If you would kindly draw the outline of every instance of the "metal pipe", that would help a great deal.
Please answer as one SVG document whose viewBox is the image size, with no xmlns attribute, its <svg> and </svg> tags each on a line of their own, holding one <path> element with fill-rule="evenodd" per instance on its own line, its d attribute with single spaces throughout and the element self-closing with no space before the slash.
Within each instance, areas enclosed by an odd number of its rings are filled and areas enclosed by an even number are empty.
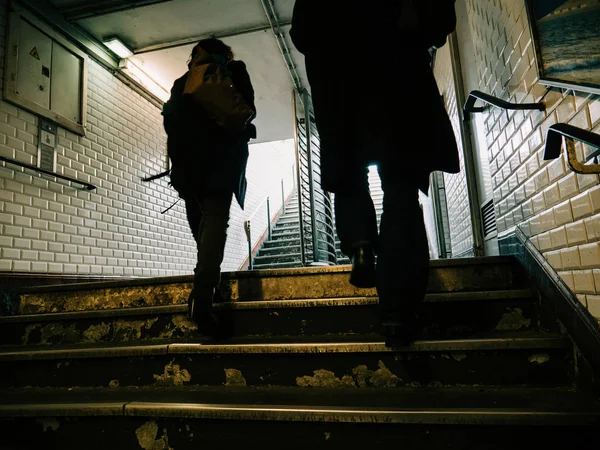
<svg viewBox="0 0 600 450">
<path fill-rule="evenodd" d="M 281 25 L 277 17 L 276 12 L 271 0 L 261 0 L 262 5 L 270 25 L 278 46 L 291 77 L 293 85 L 297 92 L 302 92 L 303 88 L 301 80 L 296 69 L 296 66 L 291 57 L 291 52 L 288 46 L 283 33 L 281 30 Z"/>
<path fill-rule="evenodd" d="M 282 208 L 281 206 L 282 212 L 285 212 L 285 197 L 284 184 L 284 180 L 282 177 L 281 182 L 281 192 Z"/>
<path fill-rule="evenodd" d="M 462 108 L 459 105 L 465 104 L 465 95 L 458 41 L 456 37 L 456 31 L 449 36 L 449 45 L 452 61 L 452 67 L 457 103 L 457 112 L 462 119 L 460 125 L 461 140 L 463 145 L 463 150 L 470 212 L 473 235 L 473 250 L 475 256 L 484 256 L 485 248 L 483 228 L 483 222 L 481 212 L 481 206 L 477 184 L 477 177 L 474 151 L 471 139 L 472 133 L 471 122 L 464 119 Z"/>
<path fill-rule="evenodd" d="M 477 100 L 481 100 L 490 105 L 509 110 L 534 110 L 545 111 L 546 106 L 543 102 L 531 103 L 511 103 L 490 95 L 477 90 L 475 90 L 470 92 L 466 100 L 463 108 L 464 120 L 470 120 L 470 113 L 477 113 L 485 111 L 488 107 L 476 107 L 474 106 Z"/>
<path fill-rule="evenodd" d="M 247 238 L 248 250 L 248 270 L 253 270 L 252 252 L 251 233 L 251 229 L 250 220 L 248 220 L 244 222 L 244 227 L 246 234 Z"/>
<path fill-rule="evenodd" d="M 306 265 L 306 259 L 304 243 L 304 230 L 303 223 L 302 200 L 301 172 L 300 157 L 300 153 L 298 131 L 297 106 L 296 99 L 296 91 L 292 90 L 292 102 L 294 126 L 293 128 L 294 132 L 295 157 L 296 159 L 296 180 L 298 203 L 299 231 L 301 258 L 302 265 Z"/>
<path fill-rule="evenodd" d="M 174 0 L 140 0 L 136 1 L 126 0 L 108 0 L 100 1 L 96 0 L 96 1 L 86 3 L 81 5 L 77 5 L 60 9 L 60 10 L 68 21 L 74 21 L 97 17 L 117 12 L 123 12 L 129 10 L 157 4 L 170 2 Z"/>
<path fill-rule="evenodd" d="M 440 191 L 444 188 L 440 188 L 440 183 L 438 177 L 438 173 L 434 172 L 432 175 L 433 180 L 432 187 L 433 193 L 434 215 L 436 224 L 438 245 L 439 249 L 439 258 L 443 259 L 447 258 L 447 252 L 444 226 L 443 219 L 443 214 L 441 202 L 441 195 Z"/>
<path fill-rule="evenodd" d="M 271 240 L 271 219 L 270 204 L 270 200 L 268 196 L 267 199 L 267 215 L 268 235 L 268 240 Z"/>
<path fill-rule="evenodd" d="M 80 181 L 76 179 L 59 174 L 25 163 L 15 160 L 0 156 L 0 161 L 1 161 L 35 171 L 41 174 L 47 175 L 70 182 L 79 184 L 85 187 L 86 190 L 95 190 L 96 186 L 86 182 Z"/>
<path fill-rule="evenodd" d="M 134 49 L 134 54 L 142 54 L 179 47 L 197 43 L 199 41 L 206 38 L 214 38 L 221 39 L 249 34 L 257 32 L 271 30 L 272 28 L 271 24 L 267 25 L 261 25 L 235 30 L 221 32 L 173 41 L 151 45 L 138 49 Z M 280 22 L 280 26 L 286 26 L 291 24 L 291 20 Z"/>
</svg>

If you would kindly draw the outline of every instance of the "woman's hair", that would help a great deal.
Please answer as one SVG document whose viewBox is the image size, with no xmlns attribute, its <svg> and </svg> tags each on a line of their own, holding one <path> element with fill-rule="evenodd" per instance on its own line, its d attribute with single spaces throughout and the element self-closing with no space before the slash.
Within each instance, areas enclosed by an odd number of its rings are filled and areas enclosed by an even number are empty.
<svg viewBox="0 0 600 450">
<path fill-rule="evenodd" d="M 217 54 L 223 56 L 229 60 L 233 60 L 234 56 L 231 47 L 230 47 L 220 40 L 215 38 L 208 38 L 199 41 L 193 49 L 191 55 L 191 60 L 193 60 L 198 52 L 199 48 L 203 50 L 210 54 Z"/>
</svg>

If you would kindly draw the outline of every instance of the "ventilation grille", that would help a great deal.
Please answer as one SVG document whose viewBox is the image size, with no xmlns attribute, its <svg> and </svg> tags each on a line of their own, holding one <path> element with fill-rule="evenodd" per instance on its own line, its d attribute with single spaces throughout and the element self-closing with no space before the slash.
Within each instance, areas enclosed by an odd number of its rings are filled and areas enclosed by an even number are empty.
<svg viewBox="0 0 600 450">
<path fill-rule="evenodd" d="M 45 145 L 41 145 L 40 151 L 39 149 L 38 167 L 51 172 L 55 172 L 55 152 L 54 148 Z"/>
<path fill-rule="evenodd" d="M 483 221 L 484 237 L 486 237 L 493 233 L 497 232 L 497 226 L 495 216 L 493 199 L 492 199 L 482 207 L 482 215 Z"/>
</svg>

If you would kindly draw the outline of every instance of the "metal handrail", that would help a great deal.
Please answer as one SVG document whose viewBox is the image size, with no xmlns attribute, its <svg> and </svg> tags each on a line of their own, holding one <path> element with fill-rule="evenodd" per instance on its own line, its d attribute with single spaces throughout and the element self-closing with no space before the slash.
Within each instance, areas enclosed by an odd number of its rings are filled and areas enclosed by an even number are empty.
<svg viewBox="0 0 600 450">
<path fill-rule="evenodd" d="M 86 182 L 80 181 L 76 179 L 62 175 L 54 173 L 50 171 L 25 163 L 1 156 L 0 157 L 0 161 L 15 165 L 44 174 L 60 179 L 74 183 L 84 186 L 86 190 L 95 190 L 96 186 Z"/>
<path fill-rule="evenodd" d="M 490 105 L 509 110 L 534 110 L 545 111 L 546 106 L 543 102 L 531 103 L 511 103 L 480 91 L 475 90 L 470 92 L 463 108 L 464 116 L 467 121 L 470 117 L 470 113 L 479 113 L 487 110 L 487 106 L 476 107 L 475 104 L 478 99 Z"/>
<path fill-rule="evenodd" d="M 588 156 L 588 160 L 600 155 L 600 135 L 585 129 L 562 123 L 551 125 L 547 132 L 544 154 L 544 160 L 557 159 L 560 155 L 563 137 L 565 139 L 567 154 L 567 161 L 570 168 L 575 172 L 581 174 L 596 174 L 600 173 L 600 164 L 583 164 L 578 161 L 575 146 L 575 140 L 583 142 L 585 144 L 598 149 Z"/>
</svg>

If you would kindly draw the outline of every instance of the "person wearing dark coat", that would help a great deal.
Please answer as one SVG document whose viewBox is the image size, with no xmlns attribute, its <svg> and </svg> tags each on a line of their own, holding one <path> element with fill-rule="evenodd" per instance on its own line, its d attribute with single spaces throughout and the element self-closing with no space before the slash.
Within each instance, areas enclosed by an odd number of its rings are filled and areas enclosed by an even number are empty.
<svg viewBox="0 0 600 450">
<path fill-rule="evenodd" d="M 360 288 L 376 287 L 379 298 L 379 313 L 383 333 L 390 345 L 404 345 L 412 342 L 421 330 L 420 310 L 427 288 L 429 269 L 429 250 L 423 216 L 418 197 L 420 190 L 427 195 L 431 171 L 458 173 L 460 169 L 456 138 L 431 69 L 430 48 L 442 46 L 457 24 L 453 0 L 430 2 L 419 0 L 369 0 L 368 5 L 340 0 L 295 0 L 290 36 L 295 46 L 305 57 L 305 63 L 321 145 L 321 178 L 322 188 L 334 194 L 336 226 L 342 250 L 352 261 L 351 283 Z M 376 214 L 368 184 L 369 165 L 377 165 L 384 195 L 380 228 L 378 233 Z"/>
<path fill-rule="evenodd" d="M 246 191 L 246 170 L 249 140 L 256 137 L 256 128 L 250 122 L 256 115 L 251 118 L 243 132 L 231 132 L 220 126 L 188 95 L 183 94 L 189 71 L 174 82 L 169 100 L 163 108 L 164 125 L 167 136 L 167 147 L 172 166 L 170 175 L 171 183 L 185 202 L 187 217 L 191 232 L 197 244 L 197 262 L 194 272 L 194 284 L 188 300 L 190 318 L 197 323 L 200 331 L 207 335 L 216 336 L 220 331 L 218 318 L 212 311 L 213 301 L 220 282 L 221 269 L 226 241 L 230 207 L 234 196 L 243 210 Z M 218 39 L 203 39 L 193 48 L 190 62 L 202 57 L 204 62 L 220 61 L 224 63 L 238 91 L 252 110 L 256 111 L 253 87 L 245 63 L 234 59 L 231 48 Z"/>
</svg>

